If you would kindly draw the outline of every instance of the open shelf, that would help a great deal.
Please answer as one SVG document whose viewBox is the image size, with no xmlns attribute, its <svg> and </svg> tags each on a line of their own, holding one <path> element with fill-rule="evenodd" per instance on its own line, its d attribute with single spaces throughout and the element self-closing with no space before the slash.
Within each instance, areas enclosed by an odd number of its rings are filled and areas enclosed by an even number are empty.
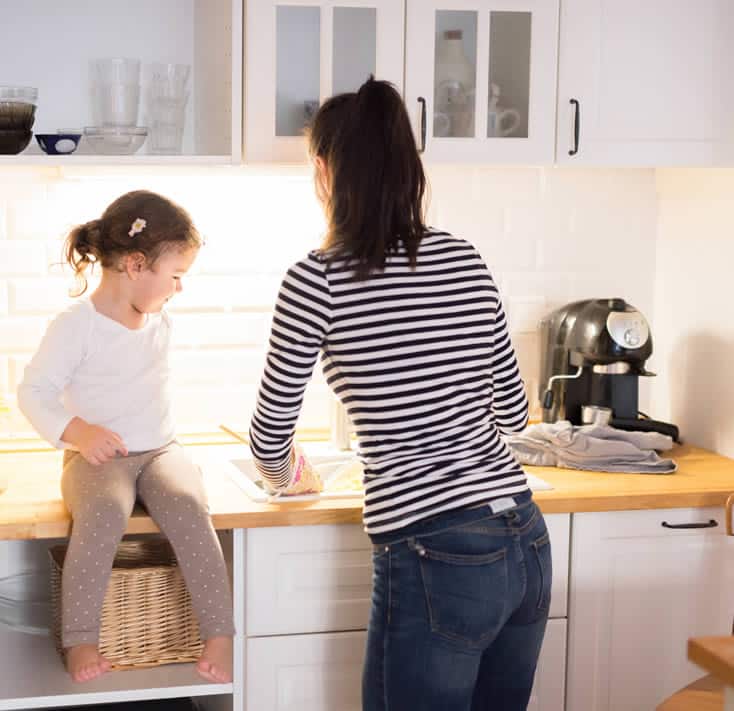
<svg viewBox="0 0 734 711">
<path fill-rule="evenodd" d="M 142 163 L 166 164 L 187 163 L 228 163 L 241 161 L 243 0 L 131 0 L 121 3 L 110 0 L 66 0 L 62 5 L 55 0 L 24 0 L 3 16 L 3 41 L 0 45 L 0 65 L 3 69 L 1 84 L 36 87 L 39 91 L 33 133 L 54 133 L 58 130 L 80 129 L 96 124 L 91 85 L 90 61 L 107 57 L 123 57 L 141 60 L 141 89 L 138 125 L 149 127 L 146 96 L 147 72 L 151 63 L 159 62 L 191 65 L 182 154 L 177 156 L 151 155 L 147 151 L 151 134 L 138 152 L 129 156 L 92 155 L 82 144 L 78 150 L 86 155 L 52 156 L 39 155 L 35 139 L 25 153 L 0 158 L 0 165 L 34 164 L 48 165 Z"/>
<path fill-rule="evenodd" d="M 3 651 L 3 662 L 0 671 L 0 710 L 39 708 L 154 699 L 231 694 L 234 685 L 207 683 L 198 676 L 193 664 L 175 664 L 130 671 L 110 672 L 97 680 L 83 684 L 74 683 L 66 672 L 50 637 L 17 632 L 0 624 L 0 647 Z"/>
<path fill-rule="evenodd" d="M 0 155 L 0 167 L 9 166 L 51 166 L 67 168 L 77 166 L 152 165 L 224 165 L 237 164 L 240 160 L 228 155 L 193 155 L 189 154 L 175 155 L 149 155 L 145 154 L 123 155 L 84 155 L 76 154 L 52 156 L 27 153 L 23 153 L 16 155 Z"/>
</svg>

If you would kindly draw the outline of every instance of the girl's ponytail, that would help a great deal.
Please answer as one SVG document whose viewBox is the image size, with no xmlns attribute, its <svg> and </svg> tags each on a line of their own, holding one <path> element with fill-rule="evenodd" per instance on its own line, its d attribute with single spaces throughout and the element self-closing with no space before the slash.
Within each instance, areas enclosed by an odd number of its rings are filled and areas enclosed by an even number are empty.
<svg viewBox="0 0 734 711">
<path fill-rule="evenodd" d="M 100 259 L 101 226 L 99 220 L 93 220 L 75 227 L 67 236 L 64 251 L 65 259 L 73 269 L 77 285 L 74 295 L 79 296 L 87 290 L 88 285 L 85 273 L 88 267 Z"/>
</svg>

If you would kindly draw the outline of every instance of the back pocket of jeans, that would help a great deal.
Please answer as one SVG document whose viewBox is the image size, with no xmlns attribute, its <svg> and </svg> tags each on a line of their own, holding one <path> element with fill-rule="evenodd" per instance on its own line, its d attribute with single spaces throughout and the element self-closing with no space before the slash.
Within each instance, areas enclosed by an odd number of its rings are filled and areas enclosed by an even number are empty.
<svg viewBox="0 0 734 711">
<path fill-rule="evenodd" d="M 428 547 L 416 540 L 411 543 L 411 547 L 419 557 L 421 573 L 432 631 L 449 640 L 471 646 L 483 644 L 495 636 L 504 623 L 508 599 L 508 575 L 505 548 L 486 553 L 463 554 L 439 551 Z"/>
</svg>

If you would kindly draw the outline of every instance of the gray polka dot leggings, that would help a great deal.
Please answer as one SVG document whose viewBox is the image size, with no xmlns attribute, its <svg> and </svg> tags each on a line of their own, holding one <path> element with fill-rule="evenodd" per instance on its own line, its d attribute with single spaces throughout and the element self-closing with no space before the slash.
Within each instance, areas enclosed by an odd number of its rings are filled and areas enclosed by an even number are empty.
<svg viewBox="0 0 734 711">
<path fill-rule="evenodd" d="M 62 495 L 73 519 L 72 529 L 62 574 L 62 643 L 65 648 L 87 643 L 98 644 L 101 610 L 116 550 L 125 530 L 135 502 L 139 498 L 152 518 L 171 543 L 187 586 L 203 640 L 218 636 L 231 636 L 234 632 L 230 586 L 221 547 L 209 516 L 201 471 L 185 454 L 180 444 L 173 442 L 159 449 L 117 457 L 99 466 L 90 465 L 78 452 L 66 450 L 63 461 Z"/>
</svg>

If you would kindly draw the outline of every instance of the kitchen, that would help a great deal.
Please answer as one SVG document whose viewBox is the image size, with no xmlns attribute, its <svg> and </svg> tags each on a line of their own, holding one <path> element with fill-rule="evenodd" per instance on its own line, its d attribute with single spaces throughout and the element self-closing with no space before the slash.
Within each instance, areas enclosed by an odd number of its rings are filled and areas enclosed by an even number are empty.
<svg viewBox="0 0 734 711">
<path fill-rule="evenodd" d="M 363 2 L 347 4 L 376 9 L 376 73 L 401 85 L 420 134 L 420 96 L 426 96 L 428 116 L 434 115 L 432 42 L 422 41 L 437 11 L 478 11 L 476 55 L 488 56 L 490 28 L 484 13 L 510 10 L 533 15 L 527 85 L 528 136 L 462 139 L 445 135 L 445 118 L 427 122 L 426 163 L 430 184 L 429 222 L 471 240 L 484 255 L 502 291 L 534 418 L 540 417 L 538 320 L 556 307 L 580 298 L 623 296 L 649 319 L 655 348 L 648 367 L 659 374 L 642 384 L 641 410 L 678 425 L 687 443 L 734 458 L 734 437 L 724 409 L 732 388 L 726 373 L 734 335 L 725 312 L 730 218 L 727 212 L 731 187 L 731 88 L 726 86 L 728 7 L 726 2 L 602 2 L 519 0 L 513 3 Z M 38 148 L 0 159 L 0 386 L 11 407 L 0 427 L 20 443 L 31 433 L 12 402 L 17 383 L 50 318 L 68 302 L 69 278 L 58 267 L 63 232 L 128 189 L 144 187 L 170 196 L 190 210 L 207 242 L 183 291 L 172 304 L 176 327 L 173 367 L 178 424 L 183 433 L 207 433 L 224 443 L 219 423 L 245 430 L 254 403 L 274 297 L 284 269 L 318 243 L 324 227 L 300 138 L 275 136 L 275 27 L 266 22 L 276 2 L 176 2 L 134 3 L 121 12 L 104 3 L 94 12 L 77 1 L 60 17 L 55 5 L 37 0 L 15 8 L 3 30 L 3 82 L 40 87 L 34 130 L 45 133 L 91 121 L 86 64 L 97 57 L 129 56 L 193 66 L 181 155 L 150 155 L 145 145 L 131 156 L 99 156 L 80 151 L 68 156 L 43 156 Z M 702 672 L 685 661 L 685 640 L 694 634 L 725 634 L 731 625 L 732 600 L 718 600 L 716 590 L 731 590 L 731 571 L 725 568 L 722 505 L 734 482 L 716 481 L 711 491 L 673 499 L 671 506 L 638 501 L 632 509 L 660 509 L 655 526 L 675 508 L 687 521 L 719 519 L 717 534 L 689 541 L 721 562 L 699 593 L 700 578 L 679 581 L 656 620 L 668 620 L 696 590 L 695 610 L 715 609 L 702 627 L 653 640 L 659 648 L 680 654 L 670 668 L 685 670 L 642 694 L 639 708 L 649 708 Z M 572 675 L 572 604 L 557 611 L 557 620 L 569 620 L 560 651 L 561 706 L 540 700 L 538 708 L 634 708 L 623 693 L 635 693 L 628 677 L 592 691 L 577 686 Z M 330 393 L 317 369 L 298 428 L 304 437 L 328 438 L 334 409 Z M 356 549 L 364 545 L 354 501 L 344 500 L 341 514 L 301 511 L 296 524 L 351 523 L 334 529 Z M 105 701 L 152 698 L 161 675 L 151 681 L 107 681 Z M 477 68 L 477 126 L 486 125 L 490 98 L 487 62 Z M 44 37 L 44 51 L 28 59 L 19 28 L 31 26 Z M 365 626 L 351 619 L 335 627 L 290 628 L 289 632 L 340 635 Z M 223 518 L 239 550 L 269 529 L 242 529 Z M 245 659 L 241 675 L 218 701 L 242 709 Z M 324 12 L 319 51 L 324 67 L 337 45 L 329 43 L 330 13 Z M 558 525 L 576 530 L 584 508 L 544 509 L 568 517 Z M 102 702 L 80 695 L 45 701 L 38 707 Z M 25 557 L 43 559 L 43 554 L 8 542 L 22 567 Z M 323 69 L 315 91 L 321 99 L 331 94 L 329 71 Z M 572 97 L 580 103 L 579 150 L 574 156 L 574 107 Z M 0 708 L 28 708 L 17 699 L 0 699 Z M 312 536 L 335 536 L 331 528 L 307 527 Z M 663 485 L 638 476 L 640 490 Z M 650 615 L 662 603 L 659 598 L 641 606 Z M 500 107 L 510 90 L 498 81 Z M 277 629 L 257 639 L 285 639 Z M 307 7 L 347 5 L 310 2 Z M 177 696 L 189 695 L 182 680 Z"/>
</svg>

